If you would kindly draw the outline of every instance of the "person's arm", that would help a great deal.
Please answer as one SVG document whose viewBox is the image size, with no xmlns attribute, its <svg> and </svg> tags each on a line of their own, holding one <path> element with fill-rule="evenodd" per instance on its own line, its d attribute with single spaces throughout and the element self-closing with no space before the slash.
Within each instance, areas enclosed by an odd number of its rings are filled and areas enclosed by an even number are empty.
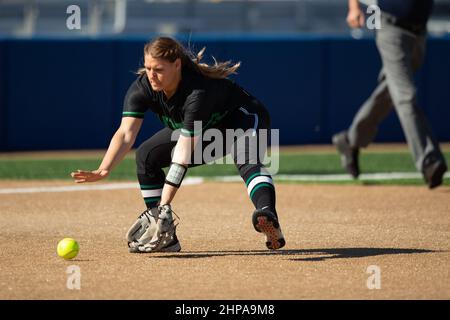
<svg viewBox="0 0 450 320">
<path fill-rule="evenodd" d="M 134 143 L 143 121 L 143 119 L 128 117 L 124 117 L 119 128 L 116 132 L 111 140 L 109 147 L 98 169 L 93 171 L 77 170 L 76 172 L 72 172 L 71 175 L 74 179 L 76 183 L 93 182 L 106 178 L 114 167 L 118 165 L 120 162 L 130 150 Z"/>
<path fill-rule="evenodd" d="M 205 105 L 206 93 L 204 89 L 196 89 L 187 98 L 185 102 L 185 110 L 183 124 L 172 158 L 172 163 L 167 174 L 161 197 L 160 205 L 170 204 L 180 186 L 191 160 L 192 152 L 194 151 L 202 132 L 201 131 L 202 125 L 196 128 L 200 121 L 204 124 L 210 116 L 208 109 Z"/>
<path fill-rule="evenodd" d="M 192 152 L 197 144 L 199 137 L 200 136 L 192 137 L 181 135 L 180 136 L 175 147 L 174 152 L 172 159 L 172 164 L 169 170 L 168 177 L 170 174 L 170 170 L 177 170 L 176 166 L 182 166 L 186 171 L 190 161 Z M 161 198 L 160 205 L 170 204 L 179 188 L 166 182 L 164 185 Z M 178 170 L 180 169 L 183 170 L 183 168 L 179 167 Z"/>
<path fill-rule="evenodd" d="M 347 24 L 352 28 L 359 28 L 364 26 L 365 18 L 364 14 L 360 7 L 358 0 L 349 0 L 348 3 L 348 7 Z"/>
</svg>

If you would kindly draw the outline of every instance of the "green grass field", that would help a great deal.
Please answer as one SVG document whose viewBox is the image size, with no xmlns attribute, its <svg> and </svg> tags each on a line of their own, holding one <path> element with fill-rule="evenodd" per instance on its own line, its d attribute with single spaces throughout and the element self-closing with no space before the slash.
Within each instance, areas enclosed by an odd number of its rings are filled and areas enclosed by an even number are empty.
<svg viewBox="0 0 450 320">
<path fill-rule="evenodd" d="M 84 157 L 77 159 L 32 159 L 23 157 L 0 158 L 0 179 L 39 180 L 70 180 L 70 172 L 77 169 L 92 170 L 96 169 L 101 161 L 101 157 Z M 345 173 L 340 165 L 339 156 L 335 153 L 293 152 L 281 152 L 280 157 L 280 165 L 279 174 L 312 174 L 316 175 L 327 174 L 340 174 Z M 361 154 L 360 161 L 362 173 L 411 172 L 416 172 L 412 159 L 408 152 L 366 152 Z M 214 164 L 191 168 L 188 172 L 188 176 L 196 176 L 209 177 L 237 175 L 237 170 L 233 164 L 220 165 Z M 110 175 L 109 180 L 135 180 L 135 164 L 133 156 L 128 156 Z M 404 180 L 362 181 L 342 181 L 325 183 L 386 184 L 423 184 L 422 179 L 406 179 Z M 445 152 L 446 159 L 450 164 L 450 152 Z M 443 184 L 450 185 L 450 179 L 446 178 Z"/>
</svg>

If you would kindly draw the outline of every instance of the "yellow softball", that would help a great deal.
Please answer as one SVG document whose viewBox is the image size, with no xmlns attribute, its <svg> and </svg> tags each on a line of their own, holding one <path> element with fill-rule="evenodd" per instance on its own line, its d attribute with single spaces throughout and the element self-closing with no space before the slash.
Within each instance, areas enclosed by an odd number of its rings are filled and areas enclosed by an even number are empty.
<svg viewBox="0 0 450 320">
<path fill-rule="evenodd" d="M 77 256 L 77 255 L 79 251 L 79 246 L 76 240 L 75 240 L 71 238 L 65 238 L 60 241 L 59 242 L 57 246 L 57 254 L 61 257 L 67 260 L 71 259 Z"/>
</svg>

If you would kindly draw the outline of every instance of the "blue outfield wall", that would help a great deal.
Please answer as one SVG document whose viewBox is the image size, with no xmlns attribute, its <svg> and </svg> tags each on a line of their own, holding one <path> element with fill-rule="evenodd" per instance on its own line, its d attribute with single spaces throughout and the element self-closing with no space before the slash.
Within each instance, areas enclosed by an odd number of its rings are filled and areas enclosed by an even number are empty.
<svg viewBox="0 0 450 320">
<path fill-rule="evenodd" d="M 6 63 L 6 44 L 0 40 L 0 150 L 7 150 L 6 140 L 7 142 L 6 135 L 6 122 L 7 118 L 6 107 L 6 96 L 5 92 L 6 82 L 6 69 L 5 71 L 6 66 L 5 61 Z"/>
<path fill-rule="evenodd" d="M 142 49 L 145 42 L 143 38 L 107 38 L 101 39 L 32 39 L 28 40 L 0 39 L 0 151 L 106 148 L 112 135 L 120 123 L 123 99 L 127 89 L 135 77 L 134 72 L 142 63 Z M 347 127 L 351 122 L 353 115 L 375 87 L 381 63 L 373 39 L 354 40 L 349 38 L 321 37 L 194 37 L 190 41 L 195 50 L 207 47 L 206 56 L 212 55 L 219 60 L 231 59 L 243 62 L 238 74 L 234 79 L 263 102 L 272 114 L 272 128 L 280 128 L 280 144 L 305 144 L 330 143 L 331 134 Z M 434 131 L 440 141 L 450 141 L 450 38 L 430 38 L 428 42 L 427 56 L 423 67 L 417 75 L 420 105 L 428 116 Z M 394 112 L 381 125 L 377 138 L 379 142 L 405 141 L 398 119 Z M 136 143 L 140 143 L 163 126 L 149 113 Z"/>
</svg>

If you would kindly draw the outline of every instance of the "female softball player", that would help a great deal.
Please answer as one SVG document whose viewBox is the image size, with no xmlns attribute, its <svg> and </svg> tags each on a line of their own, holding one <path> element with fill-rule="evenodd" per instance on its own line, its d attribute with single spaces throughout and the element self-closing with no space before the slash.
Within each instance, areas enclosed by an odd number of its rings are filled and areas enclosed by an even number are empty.
<svg viewBox="0 0 450 320">
<path fill-rule="evenodd" d="M 199 162 L 193 160 L 198 146 L 202 151 L 212 142 L 203 138 L 202 132 L 214 128 L 224 134 L 231 129 L 242 133 L 234 137 L 232 143 L 224 143 L 221 154 L 214 155 L 218 158 L 230 153 L 247 187 L 248 193 L 256 209 L 252 218 L 254 229 L 266 235 L 266 246 L 270 249 L 279 249 L 285 245 L 284 237 L 281 231 L 275 206 L 275 191 L 272 178 L 264 168 L 260 157 L 266 150 L 258 150 L 261 129 L 270 130 L 270 119 L 267 111 L 261 103 L 236 84 L 227 78 L 239 68 L 240 64 L 233 64 L 229 61 L 210 65 L 201 62 L 204 49 L 195 56 L 174 39 L 166 37 L 158 37 L 144 46 L 144 68 L 138 71 L 138 77 L 131 85 L 125 97 L 122 122 L 112 139 L 108 149 L 98 169 L 93 171 L 78 170 L 71 174 L 76 183 L 93 182 L 106 178 L 114 167 L 120 162 L 132 147 L 142 124 L 145 112 L 149 110 L 156 114 L 165 127 L 143 143 L 136 152 L 137 175 L 143 198 L 147 208 L 138 218 L 128 231 L 127 238 L 130 252 L 176 252 L 182 249 L 176 235 L 176 227 L 172 214 L 171 203 L 189 167 L 204 164 L 204 158 Z M 169 167 L 167 177 L 162 169 Z M 174 133 L 178 133 L 178 139 L 172 139 Z"/>
</svg>

